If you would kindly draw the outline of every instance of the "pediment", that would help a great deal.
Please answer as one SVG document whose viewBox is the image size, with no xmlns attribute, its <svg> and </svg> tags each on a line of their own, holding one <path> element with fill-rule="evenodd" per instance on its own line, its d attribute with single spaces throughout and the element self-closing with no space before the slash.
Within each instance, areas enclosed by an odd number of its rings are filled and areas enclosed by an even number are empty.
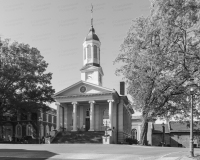
<svg viewBox="0 0 200 160">
<path fill-rule="evenodd" d="M 84 81 L 80 81 L 76 83 L 75 84 L 68 87 L 64 89 L 59 92 L 56 93 L 53 97 L 55 98 L 61 96 L 73 96 L 77 95 L 98 94 L 109 93 L 113 93 L 113 90 L 106 88 L 90 83 Z M 81 88 L 83 85 L 86 89 L 85 92 L 81 92 Z"/>
</svg>

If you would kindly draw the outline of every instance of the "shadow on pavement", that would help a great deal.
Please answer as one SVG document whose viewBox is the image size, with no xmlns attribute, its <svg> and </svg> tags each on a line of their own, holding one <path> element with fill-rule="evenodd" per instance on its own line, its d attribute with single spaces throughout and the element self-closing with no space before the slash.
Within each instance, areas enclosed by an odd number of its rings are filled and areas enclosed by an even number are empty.
<svg viewBox="0 0 200 160">
<path fill-rule="evenodd" d="M 0 160 L 30 160 L 34 159 L 41 160 L 45 160 L 58 154 L 51 152 L 43 150 L 33 150 L 17 149 L 0 149 Z"/>
<path fill-rule="evenodd" d="M 200 155 L 198 154 L 197 153 L 194 157 L 199 159 L 196 160 L 200 160 Z"/>
</svg>

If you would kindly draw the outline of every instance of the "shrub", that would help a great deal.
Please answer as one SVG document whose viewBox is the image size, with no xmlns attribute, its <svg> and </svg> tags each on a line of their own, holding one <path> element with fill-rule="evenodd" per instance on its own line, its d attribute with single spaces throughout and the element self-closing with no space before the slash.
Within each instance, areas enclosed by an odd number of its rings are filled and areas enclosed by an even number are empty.
<svg viewBox="0 0 200 160">
<path fill-rule="evenodd" d="M 129 144 L 138 144 L 138 140 L 137 139 L 127 138 L 126 137 L 126 142 Z"/>
</svg>

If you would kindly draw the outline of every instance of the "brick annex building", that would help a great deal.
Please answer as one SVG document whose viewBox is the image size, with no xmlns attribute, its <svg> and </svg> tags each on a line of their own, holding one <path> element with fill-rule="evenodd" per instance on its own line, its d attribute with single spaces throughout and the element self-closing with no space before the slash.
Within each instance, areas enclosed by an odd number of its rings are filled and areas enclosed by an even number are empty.
<svg viewBox="0 0 200 160">
<path fill-rule="evenodd" d="M 119 95 L 115 90 L 103 87 L 103 77 L 104 75 L 103 70 L 100 64 L 100 49 L 101 43 L 94 29 L 92 24 L 91 28 L 83 43 L 83 66 L 80 70 L 81 74 L 81 80 L 74 84 L 62 90 L 54 95 L 54 99 L 56 100 L 57 110 L 57 129 L 61 132 L 64 130 L 63 134 L 59 133 L 57 137 L 54 142 L 57 143 L 61 142 L 66 143 L 74 143 L 78 142 L 93 143 L 97 142 L 102 143 L 101 137 L 105 134 L 106 127 L 110 130 L 111 143 L 123 142 L 125 138 L 131 136 L 131 118 L 134 110 L 130 107 L 129 102 L 127 96 L 123 95 Z M 63 137 L 64 133 L 68 136 Z M 108 124 L 105 127 L 105 122 Z M 98 142 L 97 137 L 100 137 Z"/>
<path fill-rule="evenodd" d="M 20 114 L 20 113 L 16 116 L 11 116 L 9 113 L 5 114 L 0 123 L 0 141 L 16 141 L 21 139 L 26 136 L 30 136 L 34 139 L 38 139 L 38 137 L 42 138 L 44 136 L 48 135 L 52 130 L 56 129 L 56 110 L 50 108 L 48 111 L 44 112 L 32 113 L 24 114 Z M 39 117 L 41 117 L 41 121 L 39 121 Z"/>
</svg>

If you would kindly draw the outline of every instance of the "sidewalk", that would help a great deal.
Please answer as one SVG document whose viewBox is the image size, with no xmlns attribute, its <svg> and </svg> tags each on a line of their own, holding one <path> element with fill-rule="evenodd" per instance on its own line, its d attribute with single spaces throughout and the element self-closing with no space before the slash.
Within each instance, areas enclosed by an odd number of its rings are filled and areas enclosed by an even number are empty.
<svg viewBox="0 0 200 160">
<path fill-rule="evenodd" d="M 182 157 L 164 157 L 156 159 L 157 160 L 200 160 L 200 157 L 197 157 L 191 158 L 188 156 L 189 157 L 185 156 L 180 156 Z M 153 160 L 153 159 L 152 158 L 152 160 Z"/>
<path fill-rule="evenodd" d="M 184 157 L 179 157 L 181 158 L 176 160 L 200 160 L 200 156 L 192 157 L 194 158 L 187 156 L 182 156 Z"/>
<path fill-rule="evenodd" d="M 191 157 L 188 155 L 183 155 L 172 154 L 164 156 L 163 156 L 155 160 L 200 160 L 200 155 L 197 154 L 195 157 Z"/>
</svg>

